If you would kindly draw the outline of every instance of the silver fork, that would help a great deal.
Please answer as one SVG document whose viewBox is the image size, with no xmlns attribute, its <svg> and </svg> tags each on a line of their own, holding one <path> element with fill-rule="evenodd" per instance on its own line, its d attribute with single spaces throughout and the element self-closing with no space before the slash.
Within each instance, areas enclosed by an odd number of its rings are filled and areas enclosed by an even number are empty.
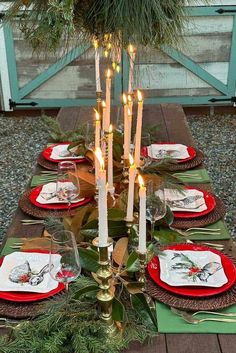
<svg viewBox="0 0 236 353">
<path fill-rule="evenodd" d="M 171 306 L 171 311 L 177 315 L 180 316 L 186 315 L 194 317 L 195 316 L 199 314 L 206 314 L 222 316 L 229 317 L 236 317 L 236 313 L 223 313 L 212 311 L 203 311 L 205 310 L 198 311 L 191 313 L 188 312 L 183 310 L 172 307 Z"/>
<path fill-rule="evenodd" d="M 183 236 L 188 237 L 192 235 L 200 234 L 213 235 L 220 235 L 220 229 L 211 229 L 197 228 L 199 229 L 198 231 L 195 227 L 196 231 L 188 231 L 191 229 L 186 230 L 183 230 L 172 227 L 169 228 L 177 232 Z M 192 229 L 194 228 L 190 228 Z"/>
</svg>

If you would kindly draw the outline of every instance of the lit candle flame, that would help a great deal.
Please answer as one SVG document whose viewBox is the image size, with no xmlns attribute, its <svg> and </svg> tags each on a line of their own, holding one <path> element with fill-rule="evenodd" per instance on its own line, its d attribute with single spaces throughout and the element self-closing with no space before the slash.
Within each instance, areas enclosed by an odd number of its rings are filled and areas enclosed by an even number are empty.
<svg viewBox="0 0 236 353">
<path fill-rule="evenodd" d="M 107 45 L 107 49 L 110 50 L 112 46 L 113 45 L 109 42 Z"/>
<path fill-rule="evenodd" d="M 98 42 L 95 38 L 93 41 L 93 45 L 96 50 L 98 47 Z"/>
<path fill-rule="evenodd" d="M 134 165 L 134 160 L 132 155 L 130 153 L 129 156 L 129 160 L 130 166 Z"/>
<path fill-rule="evenodd" d="M 138 175 L 138 180 L 140 188 L 144 187 L 144 183 L 143 179 L 141 175 Z"/>
<path fill-rule="evenodd" d="M 128 101 L 131 102 L 132 102 L 132 98 L 130 94 L 128 96 Z"/>
<path fill-rule="evenodd" d="M 131 54 L 135 53 L 134 52 L 134 48 L 132 44 L 131 43 L 128 47 L 128 52 Z"/>
<path fill-rule="evenodd" d="M 102 152 L 100 148 L 98 146 L 95 150 L 95 155 L 99 162 L 100 168 L 100 170 L 104 170 L 104 160 L 102 156 Z"/>
<path fill-rule="evenodd" d="M 120 71 L 120 65 L 117 64 L 116 68 L 116 72 L 119 73 Z"/>
<path fill-rule="evenodd" d="M 141 91 L 137 90 L 138 101 L 141 102 L 143 99 Z"/>
<path fill-rule="evenodd" d="M 111 77 L 111 70 L 109 68 L 107 71 L 106 77 L 109 78 Z"/>
<path fill-rule="evenodd" d="M 109 54 L 108 50 L 104 50 L 104 56 L 107 58 Z"/>
<path fill-rule="evenodd" d="M 127 98 L 125 93 L 123 93 L 123 104 L 126 105 L 127 103 Z"/>
<path fill-rule="evenodd" d="M 132 114 L 130 108 L 127 109 L 128 113 L 128 116 L 132 116 Z"/>
<path fill-rule="evenodd" d="M 106 108 L 106 104 L 104 100 L 102 102 L 102 108 L 105 109 Z"/>
<path fill-rule="evenodd" d="M 112 133 L 113 129 L 112 123 L 111 125 L 110 123 L 109 129 L 109 133 Z"/>
<path fill-rule="evenodd" d="M 100 120 L 100 116 L 97 110 L 94 108 L 95 113 L 96 121 L 99 121 Z"/>
</svg>

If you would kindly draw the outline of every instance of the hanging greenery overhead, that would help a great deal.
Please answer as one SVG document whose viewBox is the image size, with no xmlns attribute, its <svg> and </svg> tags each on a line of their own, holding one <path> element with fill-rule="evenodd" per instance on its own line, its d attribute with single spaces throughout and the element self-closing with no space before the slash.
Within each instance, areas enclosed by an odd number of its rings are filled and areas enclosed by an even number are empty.
<svg viewBox="0 0 236 353">
<path fill-rule="evenodd" d="M 19 16 L 21 28 L 27 38 L 31 43 L 34 49 L 45 49 L 54 50 L 61 44 L 63 39 L 66 43 L 72 39 L 76 40 L 76 44 L 81 44 L 92 40 L 97 39 L 101 45 L 108 40 L 115 47 L 122 47 L 127 48 L 128 44 L 132 43 L 136 46 L 140 45 L 157 47 L 163 44 L 176 44 L 180 39 L 184 25 L 187 19 L 186 15 L 187 9 L 185 6 L 189 1 L 181 0 L 73 0 L 15 0 L 12 5 L 6 17 L 7 21 L 12 21 L 17 14 Z"/>
</svg>

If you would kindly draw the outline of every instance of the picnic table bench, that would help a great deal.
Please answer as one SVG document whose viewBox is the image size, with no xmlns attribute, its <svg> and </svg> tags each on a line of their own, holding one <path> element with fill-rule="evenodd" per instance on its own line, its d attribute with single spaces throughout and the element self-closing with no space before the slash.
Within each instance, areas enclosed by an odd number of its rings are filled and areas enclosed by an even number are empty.
<svg viewBox="0 0 236 353">
<path fill-rule="evenodd" d="M 210 334 L 160 334 L 153 339 L 151 344 L 146 344 L 142 346 L 138 343 L 134 343 L 124 352 L 131 353 L 199 353 L 235 353 L 236 341 L 236 335 Z M 196 145 L 191 134 L 183 109 L 180 105 L 172 104 L 164 104 L 160 105 L 148 105 L 144 106 L 143 120 L 143 124 L 157 124 L 159 129 L 158 133 L 163 141 L 181 143 L 192 146 Z M 77 107 L 75 108 L 62 108 L 57 117 L 61 125 L 62 129 L 69 130 L 76 128 L 80 123 L 88 120 L 92 115 L 92 108 Z M 8 237 L 34 237 L 42 235 L 43 229 L 43 225 L 23 226 L 19 220 L 25 218 L 25 214 L 18 208 L 7 233 L 7 237 L 3 240 L 3 245 Z M 226 251 L 236 258 L 236 248 L 232 240 L 225 240 L 223 241 L 217 241 L 224 244 Z M 116 122 L 119 111 L 117 108 L 113 108 L 111 115 Z M 38 164 L 35 168 L 35 173 L 39 172 L 42 168 Z M 0 299 L 0 305 L 4 305 L 4 301 Z"/>
</svg>

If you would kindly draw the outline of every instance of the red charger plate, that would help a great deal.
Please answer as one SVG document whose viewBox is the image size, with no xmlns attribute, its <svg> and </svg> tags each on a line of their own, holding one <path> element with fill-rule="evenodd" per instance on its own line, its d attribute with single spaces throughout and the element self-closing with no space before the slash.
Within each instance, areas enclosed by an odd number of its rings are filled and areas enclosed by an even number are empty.
<svg viewBox="0 0 236 353">
<path fill-rule="evenodd" d="M 45 209 L 53 209 L 57 210 L 68 209 L 68 204 L 66 203 L 42 204 L 36 201 L 37 198 L 42 189 L 43 185 L 40 185 L 32 190 L 29 196 L 30 202 L 36 206 Z M 83 200 L 79 202 L 73 203 L 70 206 L 71 209 L 74 208 L 85 205 L 86 204 L 90 202 L 94 198 L 88 197 Z"/>
<path fill-rule="evenodd" d="M 171 286 L 164 282 L 160 278 L 160 267 L 159 258 L 156 256 L 148 263 L 147 268 L 150 276 L 155 283 L 166 290 L 173 293 L 184 296 L 197 297 L 206 297 L 216 295 L 224 292 L 231 288 L 234 284 L 236 279 L 236 272 L 235 267 L 231 260 L 226 256 L 222 253 L 217 250 L 202 246 L 191 244 L 179 244 L 165 247 L 164 250 L 179 250 L 210 251 L 220 256 L 223 268 L 226 276 L 228 280 L 228 282 L 222 286 L 217 288 L 213 287 L 187 286 Z"/>
<path fill-rule="evenodd" d="M 184 159 L 177 159 L 175 160 L 179 163 L 184 163 L 191 160 L 196 157 L 196 152 L 194 148 L 190 146 L 187 146 L 187 150 L 190 156 Z M 145 157 L 149 156 L 148 155 L 147 151 L 147 147 L 146 146 L 142 148 L 141 149 L 141 155 L 143 155 Z M 167 144 L 172 145 L 177 143 L 173 142 L 158 142 L 153 144 L 158 144 L 162 145 L 163 144 Z M 153 160 L 156 160 L 154 157 Z"/>
<path fill-rule="evenodd" d="M 46 293 L 42 293 L 24 292 L 8 292 L 0 291 L 0 298 L 6 300 L 10 301 L 23 302 L 30 302 L 37 301 L 48 298 L 62 291 L 65 287 L 63 283 L 58 283 L 58 287 Z M 42 250 L 38 249 L 40 250 L 33 250 L 23 251 L 26 252 L 44 253 L 48 253 L 50 252 L 46 250 Z M 0 257 L 0 265 L 1 267 L 4 257 Z"/>
<path fill-rule="evenodd" d="M 210 193 L 204 190 L 199 189 L 194 187 L 185 186 L 185 190 L 186 189 L 192 190 L 190 189 L 197 190 L 203 192 L 203 196 L 207 207 L 207 209 L 201 212 L 192 212 L 186 211 L 188 212 L 182 211 L 173 211 L 174 217 L 177 218 L 194 218 L 199 217 L 205 215 L 209 213 L 214 209 L 216 204 L 214 196 Z"/>
<path fill-rule="evenodd" d="M 68 142 L 64 142 L 64 143 L 55 144 L 48 147 L 44 150 L 43 150 L 42 154 L 45 159 L 51 162 L 57 163 L 68 159 L 68 158 L 58 159 L 52 159 L 51 156 L 52 151 L 53 147 L 60 145 L 68 145 Z M 70 160 L 75 162 L 76 163 L 82 163 L 87 161 L 87 159 L 85 158 L 79 158 L 77 159 L 69 159 Z"/>
</svg>

